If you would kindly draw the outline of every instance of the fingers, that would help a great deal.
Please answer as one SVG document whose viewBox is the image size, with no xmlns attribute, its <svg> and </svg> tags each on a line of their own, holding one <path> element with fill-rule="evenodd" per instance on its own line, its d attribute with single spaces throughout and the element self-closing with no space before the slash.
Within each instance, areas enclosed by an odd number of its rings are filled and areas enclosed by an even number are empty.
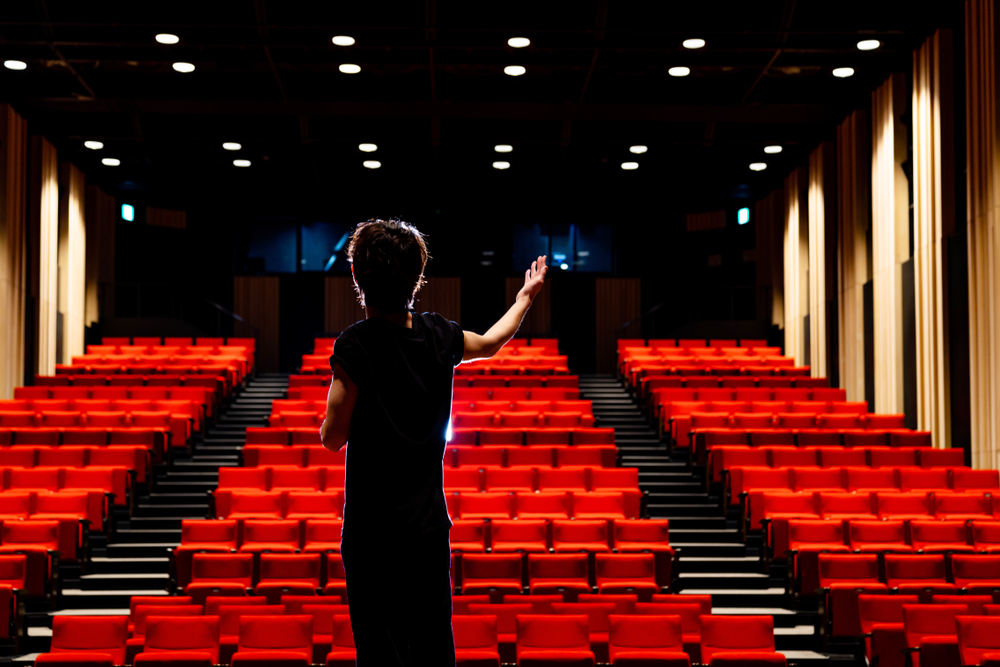
<svg viewBox="0 0 1000 667">
<path fill-rule="evenodd" d="M 531 277 L 530 273 L 531 275 L 530 269 L 528 270 L 526 270 L 525 277 L 525 281 L 526 283 L 530 281 Z"/>
</svg>

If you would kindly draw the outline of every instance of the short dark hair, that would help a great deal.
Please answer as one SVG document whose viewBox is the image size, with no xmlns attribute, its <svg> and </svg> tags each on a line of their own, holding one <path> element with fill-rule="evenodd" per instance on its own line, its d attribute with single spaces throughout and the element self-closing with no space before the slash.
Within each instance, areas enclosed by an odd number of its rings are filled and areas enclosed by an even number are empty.
<svg viewBox="0 0 1000 667">
<path fill-rule="evenodd" d="M 355 285 L 361 305 L 388 312 L 406 311 L 412 308 L 416 294 L 425 282 L 423 274 L 429 255 L 424 237 L 414 225 L 397 219 L 384 220 L 373 219 L 358 224 L 351 237 L 347 252 L 348 259 L 352 262 Z"/>
</svg>

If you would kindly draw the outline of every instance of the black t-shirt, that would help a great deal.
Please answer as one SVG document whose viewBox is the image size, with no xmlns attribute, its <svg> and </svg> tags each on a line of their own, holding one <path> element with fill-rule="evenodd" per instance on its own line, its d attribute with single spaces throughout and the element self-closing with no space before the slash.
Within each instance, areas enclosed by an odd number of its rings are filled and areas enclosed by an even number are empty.
<svg viewBox="0 0 1000 667">
<path fill-rule="evenodd" d="M 435 313 L 413 314 L 411 329 L 377 317 L 358 322 L 343 332 L 336 342 L 330 365 L 339 364 L 359 389 L 351 420 L 347 449 L 344 536 L 386 542 L 401 535 L 413 535 L 451 526 L 443 489 L 443 459 L 451 408 L 454 367 L 461 362 L 464 351 L 464 334 L 459 325 Z"/>
</svg>

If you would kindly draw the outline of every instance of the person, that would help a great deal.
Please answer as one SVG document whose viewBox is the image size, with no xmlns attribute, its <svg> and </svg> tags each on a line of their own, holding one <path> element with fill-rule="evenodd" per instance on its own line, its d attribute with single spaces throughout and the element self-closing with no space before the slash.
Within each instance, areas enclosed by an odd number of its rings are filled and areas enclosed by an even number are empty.
<svg viewBox="0 0 1000 667">
<path fill-rule="evenodd" d="M 367 318 L 349 327 L 338 337 L 330 360 L 333 372 L 321 435 L 323 446 L 335 452 L 347 443 L 344 516 L 341 550 L 347 578 L 347 595 L 359 667 L 442 666 L 456 664 L 451 622 L 450 521 L 443 486 L 443 459 L 451 410 L 454 367 L 462 362 L 493 357 L 513 335 L 546 280 L 546 256 L 540 256 L 525 273 L 525 282 L 509 310 L 483 335 L 467 331 L 439 314 L 412 312 L 415 296 L 424 283 L 423 275 L 429 256 L 424 236 L 412 225 L 399 220 L 372 220 L 357 225 L 347 246 L 355 287 Z"/>
</svg>

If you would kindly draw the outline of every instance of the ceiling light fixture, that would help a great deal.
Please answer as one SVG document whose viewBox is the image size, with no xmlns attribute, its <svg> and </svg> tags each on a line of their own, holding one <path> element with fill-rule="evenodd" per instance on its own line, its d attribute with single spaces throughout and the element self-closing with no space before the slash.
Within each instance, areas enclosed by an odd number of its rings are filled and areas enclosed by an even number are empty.
<svg viewBox="0 0 1000 667">
<path fill-rule="evenodd" d="M 682 42 L 682 46 L 687 49 L 700 49 L 706 46 L 706 42 L 704 39 L 698 38 L 690 38 L 692 39 L 687 39 Z"/>
<path fill-rule="evenodd" d="M 102 164 L 106 166 L 120 166 L 120 160 L 116 158 L 102 158 Z"/>
<path fill-rule="evenodd" d="M 493 169 L 505 170 L 510 168 L 510 163 L 506 161 L 496 161 L 492 163 Z"/>
<path fill-rule="evenodd" d="M 179 43 L 179 37 L 176 35 L 167 33 L 156 34 L 155 38 L 156 42 L 166 45 L 174 45 Z"/>
<path fill-rule="evenodd" d="M 508 153 L 512 152 L 512 146 L 505 144 L 494 145 L 495 152 L 500 153 Z"/>
<path fill-rule="evenodd" d="M 237 167 L 245 168 L 251 166 L 251 161 L 246 159 L 233 159 L 233 165 Z"/>
<path fill-rule="evenodd" d="M 358 149 L 363 152 L 369 153 L 377 151 L 377 145 L 373 143 L 363 143 L 358 145 Z"/>
<path fill-rule="evenodd" d="M 356 64 L 341 64 L 339 67 L 339 72 L 347 74 L 358 74 L 361 70 L 360 66 Z"/>
<path fill-rule="evenodd" d="M 381 162 L 374 160 L 367 160 L 363 162 L 363 166 L 368 169 L 377 169 L 381 167 Z"/>
<path fill-rule="evenodd" d="M 857 43 L 857 48 L 862 51 L 869 51 L 877 49 L 881 46 L 881 42 L 876 39 L 865 39 L 867 40 L 862 40 Z"/>
<path fill-rule="evenodd" d="M 340 35 L 332 37 L 332 44 L 339 46 L 350 46 L 354 45 L 356 41 L 353 37 L 344 35 Z"/>
<path fill-rule="evenodd" d="M 242 144 L 235 142 L 224 142 L 222 145 L 223 149 L 230 151 L 238 151 L 242 149 Z"/>
<path fill-rule="evenodd" d="M 84 144 L 85 147 L 91 150 L 100 150 L 104 148 L 103 142 L 90 140 L 91 141 L 85 141 Z"/>
<path fill-rule="evenodd" d="M 767 168 L 767 164 L 762 162 L 754 162 L 749 165 L 750 170 L 755 171 L 762 171 Z"/>
<path fill-rule="evenodd" d="M 506 75 L 515 77 L 524 75 L 526 72 L 526 68 L 522 66 L 518 65 L 512 65 L 504 67 L 504 72 Z"/>
<path fill-rule="evenodd" d="M 507 43 L 510 47 L 515 48 L 525 48 L 531 44 L 530 39 L 525 37 L 513 37 L 508 39 Z"/>
<path fill-rule="evenodd" d="M 668 69 L 668 74 L 673 77 L 687 77 L 690 73 L 690 68 L 683 66 L 678 66 L 676 67 L 672 67 Z"/>
<path fill-rule="evenodd" d="M 624 170 L 636 170 L 639 166 L 638 162 L 623 162 L 620 167 Z"/>
<path fill-rule="evenodd" d="M 855 74 L 855 70 L 850 67 L 840 67 L 842 68 L 837 68 L 832 71 L 833 76 L 837 78 L 847 78 L 852 76 Z"/>
<path fill-rule="evenodd" d="M 3 62 L 6 69 L 18 71 L 24 70 L 27 68 L 27 64 L 23 61 L 17 60 L 7 60 Z"/>
<path fill-rule="evenodd" d="M 190 73 L 194 71 L 195 67 L 192 63 L 182 62 L 174 62 L 172 68 L 176 71 L 182 73 Z"/>
<path fill-rule="evenodd" d="M 780 145 L 769 145 L 764 148 L 764 152 L 767 154 L 777 154 L 783 152 L 783 147 Z"/>
<path fill-rule="evenodd" d="M 644 145 L 634 145 L 629 148 L 630 153 L 637 154 L 643 154 L 647 152 L 648 148 Z"/>
</svg>

